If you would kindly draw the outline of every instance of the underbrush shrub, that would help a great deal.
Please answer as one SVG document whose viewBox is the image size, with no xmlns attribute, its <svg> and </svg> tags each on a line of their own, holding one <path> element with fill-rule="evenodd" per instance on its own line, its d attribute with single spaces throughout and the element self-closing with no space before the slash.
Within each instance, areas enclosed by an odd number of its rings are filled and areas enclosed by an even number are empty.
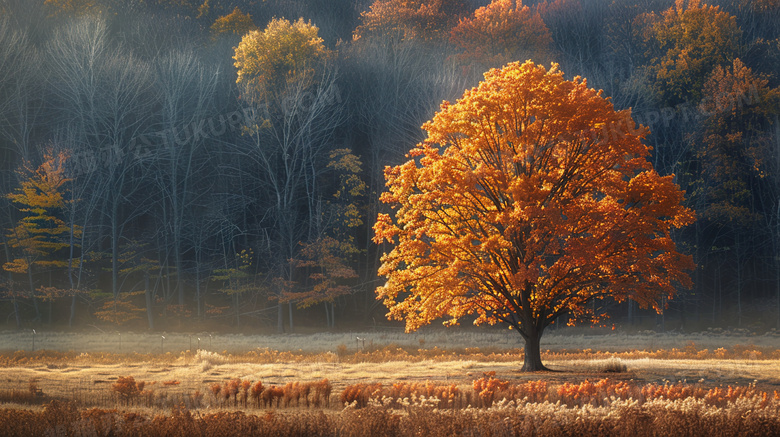
<svg viewBox="0 0 780 437">
<path fill-rule="evenodd" d="M 641 393 L 640 389 L 636 385 L 623 381 L 613 381 L 608 378 L 593 383 L 587 379 L 579 384 L 573 383 L 565 383 L 559 386 L 556 391 L 557 397 L 557 401 L 570 406 L 580 406 L 588 404 L 593 405 L 600 405 L 604 400 L 615 399 L 637 399 Z"/>
<path fill-rule="evenodd" d="M 312 382 L 291 382 L 279 387 L 272 385 L 268 387 L 264 386 L 261 380 L 253 383 L 248 379 L 233 378 L 222 383 L 215 382 L 208 386 L 213 398 L 214 405 L 220 407 L 249 407 L 251 398 L 253 407 L 259 408 L 304 407 L 308 408 L 312 407 L 317 408 L 330 405 L 330 398 L 333 387 L 327 378 Z"/>
<path fill-rule="evenodd" d="M 264 388 L 262 381 L 258 381 L 253 384 L 251 388 L 250 395 L 254 403 L 255 407 L 259 408 L 260 406 L 261 398 Z"/>
<path fill-rule="evenodd" d="M 275 404 L 276 408 L 280 408 L 280 402 L 284 395 L 284 391 L 282 387 L 277 387 L 274 385 L 269 386 L 262 394 L 263 403 L 264 407 L 271 407 Z"/>
<path fill-rule="evenodd" d="M 314 389 L 313 407 L 319 407 L 323 405 L 330 406 L 330 399 L 332 391 L 332 386 L 330 382 L 327 378 L 325 378 L 318 382 L 312 384 Z"/>
<path fill-rule="evenodd" d="M 472 388 L 477 396 L 471 399 L 477 401 L 475 406 L 486 407 L 492 407 L 494 400 L 501 399 L 497 397 L 502 393 L 506 392 L 510 385 L 508 381 L 502 380 L 495 377 L 496 372 L 492 371 L 490 372 L 486 372 L 482 378 L 473 381 Z"/>
<path fill-rule="evenodd" d="M 382 394 L 382 383 L 376 383 L 370 384 L 362 383 L 357 383 L 345 387 L 340 396 L 341 405 L 353 405 L 359 408 L 364 408 L 368 406 L 369 400 L 381 398 Z"/>
<path fill-rule="evenodd" d="M 228 363 L 228 358 L 218 353 L 204 350 L 198 350 L 195 355 L 194 359 L 194 363 L 199 364 L 202 372 L 206 372 L 212 369 L 213 366 Z"/>
<path fill-rule="evenodd" d="M 118 396 L 120 402 L 129 405 L 134 402 L 137 397 L 145 394 L 144 390 L 145 382 L 141 381 L 136 382 L 133 376 L 119 376 L 114 384 L 112 384 L 112 389 Z"/>
<path fill-rule="evenodd" d="M 548 399 L 548 382 L 543 380 L 532 381 L 528 381 L 524 383 L 512 383 L 509 381 L 499 379 L 495 377 L 495 372 L 485 372 L 482 378 L 473 381 L 472 385 L 473 393 L 471 396 L 467 396 L 470 405 L 478 407 L 490 408 L 496 400 L 510 400 L 528 402 L 541 402 Z"/>
<path fill-rule="evenodd" d="M 116 409 L 111 409 L 89 408 L 81 411 L 81 418 L 77 425 L 81 432 L 80 435 L 90 435 L 107 436 L 116 430 L 122 428 L 123 419 Z M 75 424 L 71 424 L 71 428 L 77 428 Z"/>
<path fill-rule="evenodd" d="M 42 420 L 49 428 L 56 429 L 59 427 L 66 426 L 80 420 L 80 415 L 78 410 L 73 403 L 59 401 L 55 400 L 46 405 L 42 414 Z"/>
<path fill-rule="evenodd" d="M 623 363 L 621 359 L 617 357 L 612 357 L 605 362 L 598 370 L 605 373 L 624 373 L 628 371 L 627 366 Z"/>
</svg>

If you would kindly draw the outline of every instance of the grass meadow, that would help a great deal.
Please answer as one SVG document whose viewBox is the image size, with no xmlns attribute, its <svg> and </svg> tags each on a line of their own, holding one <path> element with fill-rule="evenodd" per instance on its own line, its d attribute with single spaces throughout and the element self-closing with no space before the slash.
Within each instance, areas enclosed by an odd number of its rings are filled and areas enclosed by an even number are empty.
<svg viewBox="0 0 780 437">
<path fill-rule="evenodd" d="M 253 336 L 200 333 L 153 334 L 125 332 L 57 333 L 14 331 L 0 333 L 0 435 L 105 436 L 391 435 L 449 436 L 580 435 L 780 435 L 780 335 L 773 331 L 760 335 L 744 330 L 727 332 L 718 330 L 692 334 L 660 334 L 648 331 L 628 334 L 592 329 L 560 329 L 542 337 L 543 361 L 553 372 L 521 373 L 522 351 L 518 335 L 512 332 L 450 329 L 407 334 L 396 331 Z"/>
</svg>

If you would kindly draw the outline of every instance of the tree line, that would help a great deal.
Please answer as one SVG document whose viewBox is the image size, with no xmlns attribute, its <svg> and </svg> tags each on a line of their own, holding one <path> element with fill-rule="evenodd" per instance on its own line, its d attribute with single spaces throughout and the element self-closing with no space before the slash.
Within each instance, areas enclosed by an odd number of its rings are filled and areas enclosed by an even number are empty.
<svg viewBox="0 0 780 437">
<path fill-rule="evenodd" d="M 172 329 L 193 321 L 203 326 L 265 328 L 292 332 L 297 322 L 312 326 L 364 325 L 383 320 L 385 311 L 375 299 L 379 258 L 388 248 L 372 243 L 374 220 L 388 209 L 378 200 L 385 186 L 384 167 L 404 163 L 408 151 L 425 137 L 421 128 L 444 100 L 453 101 L 480 81 L 484 72 L 516 60 L 558 65 L 569 77 L 580 76 L 651 130 L 645 141 L 652 148 L 650 160 L 660 175 L 673 175 L 698 220 L 673 235 L 679 247 L 694 258 L 693 288 L 679 291 L 659 317 L 629 302 L 596 308 L 621 323 L 677 323 L 687 326 L 775 326 L 780 323 L 780 98 L 780 4 L 777 0 L 669 1 L 557 0 L 553 1 L 385 0 L 370 1 L 4 0 L 0 4 L 0 190 L 1 194 L 0 308 L 8 326 L 100 324 Z"/>
</svg>

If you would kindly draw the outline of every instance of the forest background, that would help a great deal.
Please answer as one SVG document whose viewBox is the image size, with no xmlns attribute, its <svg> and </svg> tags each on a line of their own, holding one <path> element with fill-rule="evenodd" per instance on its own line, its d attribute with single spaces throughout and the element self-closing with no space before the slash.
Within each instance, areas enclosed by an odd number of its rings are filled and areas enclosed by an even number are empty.
<svg viewBox="0 0 780 437">
<path fill-rule="evenodd" d="M 610 314 L 610 324 L 648 328 L 694 330 L 714 327 L 780 328 L 780 0 L 724 0 L 703 4 L 695 0 L 557 0 L 553 1 L 475 0 L 297 0 L 1 0 L 0 5 L 0 236 L 0 323 L 7 328 L 117 326 L 130 329 L 287 331 L 384 325 L 386 309 L 375 298 L 379 257 L 387 249 L 372 243 L 372 224 L 385 207 L 377 200 L 384 187 L 383 168 L 404 162 L 409 149 L 424 138 L 420 126 L 431 118 L 443 100 L 452 101 L 477 84 L 486 70 L 517 60 L 559 64 L 567 78 L 581 76 L 611 99 L 617 109 L 632 108 L 634 120 L 651 128 L 652 163 L 661 175 L 674 174 L 698 220 L 675 236 L 682 251 L 695 257 L 694 288 L 678 292 L 661 316 L 630 303 L 601 302 L 594 310 Z M 276 60 L 259 95 L 242 86 L 236 46 L 255 30 L 256 48 Z M 290 51 L 301 34 L 312 51 Z"/>
</svg>

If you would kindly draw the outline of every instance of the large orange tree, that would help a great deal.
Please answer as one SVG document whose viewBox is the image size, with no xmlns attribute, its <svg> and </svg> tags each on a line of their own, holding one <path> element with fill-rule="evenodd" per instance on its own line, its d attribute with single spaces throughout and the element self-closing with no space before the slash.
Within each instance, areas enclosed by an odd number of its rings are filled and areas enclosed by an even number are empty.
<svg viewBox="0 0 780 437">
<path fill-rule="evenodd" d="M 375 225 L 375 243 L 390 242 L 393 250 L 384 254 L 379 272 L 388 279 L 376 292 L 390 310 L 388 317 L 404 321 L 409 332 L 442 317 L 449 326 L 465 316 L 475 315 L 475 324 L 506 323 L 525 339 L 524 371 L 545 370 L 540 354 L 540 339 L 545 328 L 561 315 L 596 318 L 587 304 L 595 299 L 636 300 L 641 306 L 661 309 L 662 297 L 671 297 L 678 286 L 691 286 L 687 271 L 694 267 L 691 257 L 678 252 L 670 232 L 695 220 L 693 211 L 681 205 L 684 194 L 669 176 L 659 176 L 648 160 L 649 148 L 641 142 L 650 131 L 634 123 L 629 110 L 615 111 L 611 102 L 578 77 L 568 82 L 554 64 L 549 71 L 529 61 L 489 71 L 482 82 L 453 104 L 445 102 L 432 120 L 424 125 L 428 137 L 409 152 L 407 163 L 385 169 L 388 189 L 380 199 L 394 208 L 394 217 L 381 213 Z"/>
</svg>

